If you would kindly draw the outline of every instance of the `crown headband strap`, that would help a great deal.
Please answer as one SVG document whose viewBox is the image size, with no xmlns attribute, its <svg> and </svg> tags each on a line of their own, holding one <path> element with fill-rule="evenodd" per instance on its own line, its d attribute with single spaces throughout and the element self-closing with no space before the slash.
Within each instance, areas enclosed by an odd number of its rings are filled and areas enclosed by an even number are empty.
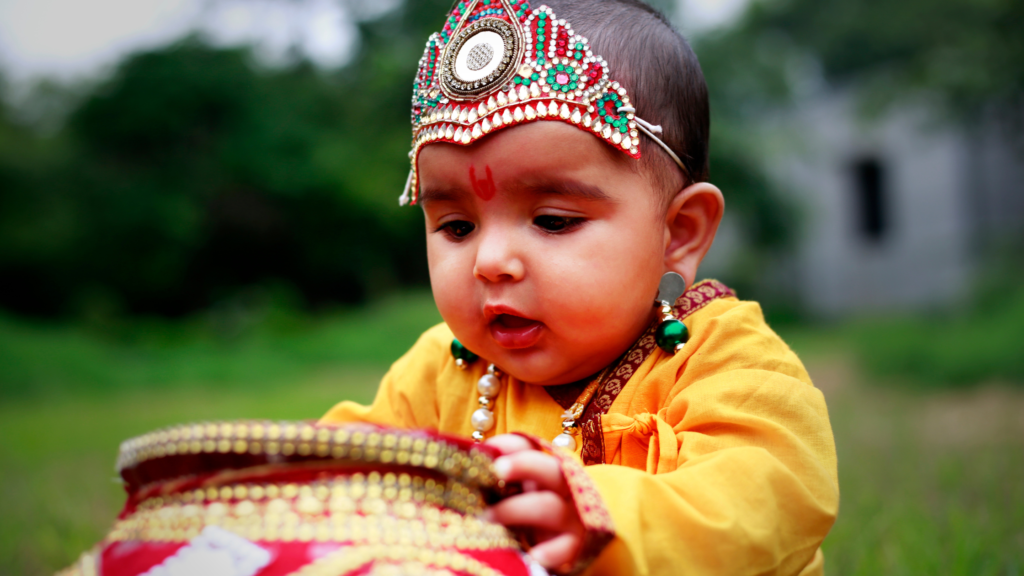
<svg viewBox="0 0 1024 576">
<path fill-rule="evenodd" d="M 638 117 L 633 117 L 640 131 L 649 137 L 665 151 L 674 161 L 679 167 L 683 171 L 684 175 L 689 175 L 686 167 L 676 153 L 663 141 L 655 134 L 662 134 L 664 129 L 659 125 L 653 125 Z M 621 107 L 618 112 L 635 113 L 635 109 L 631 107 Z"/>
<path fill-rule="evenodd" d="M 570 23 L 558 19 L 547 5 L 531 10 L 528 0 L 461 0 L 455 4 L 442 30 L 429 38 L 414 84 L 412 107 L 413 145 L 410 153 L 411 169 L 400 204 L 416 203 L 419 189 L 417 161 L 422 146 L 436 142 L 468 145 L 498 129 L 541 120 L 561 121 L 593 134 L 635 159 L 640 159 L 639 136 L 642 132 L 654 140 L 686 171 L 678 156 L 654 134 L 662 130 L 636 117 L 625 88 L 610 78 L 607 61 L 591 52 L 588 39 L 575 33 Z"/>
</svg>

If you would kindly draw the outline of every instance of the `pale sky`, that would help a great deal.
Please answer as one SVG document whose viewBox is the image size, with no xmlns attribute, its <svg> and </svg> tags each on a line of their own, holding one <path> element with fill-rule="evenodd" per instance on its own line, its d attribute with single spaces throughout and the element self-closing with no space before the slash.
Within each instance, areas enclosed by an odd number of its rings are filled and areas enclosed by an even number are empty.
<svg viewBox="0 0 1024 576">
<path fill-rule="evenodd" d="M 729 23 L 739 16 L 752 0 L 678 0 L 680 8 L 679 23 L 684 34 L 691 34 L 716 28 Z"/>
<path fill-rule="evenodd" d="M 355 35 L 351 6 L 361 6 L 361 12 L 379 12 L 396 4 L 396 0 L 365 0 L 361 3 L 331 0 L 170 0 L 0 0 L 0 67 L 12 80 L 19 81 L 46 76 L 67 80 L 91 76 L 114 64 L 128 52 L 171 42 L 192 30 L 200 30 L 221 44 L 255 43 L 266 59 L 280 58 L 288 46 L 295 44 L 316 63 L 329 67 L 343 63 L 350 53 Z M 750 0 L 681 0 L 681 20 L 684 31 L 690 33 L 718 26 L 732 19 Z"/>
</svg>

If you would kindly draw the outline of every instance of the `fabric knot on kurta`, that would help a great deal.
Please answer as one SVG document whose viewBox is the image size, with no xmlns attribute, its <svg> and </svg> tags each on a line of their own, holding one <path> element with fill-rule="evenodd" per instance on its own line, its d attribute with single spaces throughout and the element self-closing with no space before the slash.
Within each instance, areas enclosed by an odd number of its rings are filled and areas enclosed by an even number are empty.
<svg viewBox="0 0 1024 576">
<path fill-rule="evenodd" d="M 603 426 L 607 463 L 621 465 L 644 470 L 652 475 L 670 472 L 676 469 L 679 444 L 672 426 L 661 416 L 649 413 L 642 413 L 634 416 L 628 416 L 624 414 L 607 414 L 603 420 Z"/>
</svg>

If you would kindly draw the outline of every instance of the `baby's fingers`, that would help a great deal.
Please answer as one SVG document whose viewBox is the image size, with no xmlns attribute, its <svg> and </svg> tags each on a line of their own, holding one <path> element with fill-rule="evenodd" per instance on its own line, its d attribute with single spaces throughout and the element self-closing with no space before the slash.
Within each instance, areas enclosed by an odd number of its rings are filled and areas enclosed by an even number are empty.
<svg viewBox="0 0 1024 576">
<path fill-rule="evenodd" d="M 533 445 L 525 438 L 517 434 L 502 434 L 494 437 L 486 441 L 485 444 L 497 448 L 503 455 L 507 455 L 526 450 L 534 450 Z"/>
<path fill-rule="evenodd" d="M 565 483 L 560 465 L 554 457 L 535 450 L 528 450 L 501 457 L 495 461 L 495 472 L 499 479 L 509 482 L 518 482 L 533 481 L 542 490 L 551 490 L 563 496 L 568 495 L 568 488 Z"/>
<path fill-rule="evenodd" d="M 567 504 L 555 494 L 549 491 L 541 491 L 520 494 L 506 499 L 489 508 L 490 520 L 508 526 L 535 527 L 563 533 L 569 528 L 570 519 L 567 518 Z"/>
<path fill-rule="evenodd" d="M 529 552 L 530 556 L 537 562 L 547 569 L 557 569 L 571 563 L 578 553 L 582 542 L 579 535 L 571 533 L 563 533 L 532 547 Z"/>
</svg>

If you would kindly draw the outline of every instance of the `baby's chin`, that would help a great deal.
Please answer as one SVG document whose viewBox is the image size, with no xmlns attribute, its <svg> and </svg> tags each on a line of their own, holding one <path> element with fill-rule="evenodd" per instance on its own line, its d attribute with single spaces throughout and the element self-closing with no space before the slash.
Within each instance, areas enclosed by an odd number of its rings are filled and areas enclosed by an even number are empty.
<svg viewBox="0 0 1024 576">
<path fill-rule="evenodd" d="M 523 383 L 540 386 L 553 386 L 571 383 L 588 377 L 600 370 L 604 365 L 591 368 L 573 360 L 569 354 L 544 346 L 514 350 L 502 350 L 496 354 L 501 360 L 494 363 L 502 370 Z M 592 357 L 587 359 L 593 361 Z"/>
</svg>

